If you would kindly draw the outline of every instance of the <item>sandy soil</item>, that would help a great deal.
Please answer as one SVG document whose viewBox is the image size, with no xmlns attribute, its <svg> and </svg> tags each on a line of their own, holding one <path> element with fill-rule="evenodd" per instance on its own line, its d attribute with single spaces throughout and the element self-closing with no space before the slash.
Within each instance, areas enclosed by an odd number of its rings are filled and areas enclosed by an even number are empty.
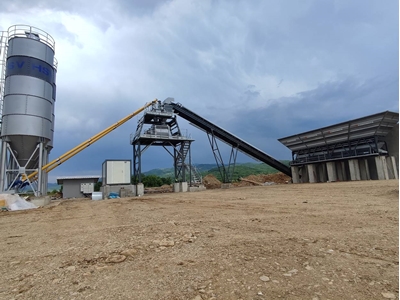
<svg viewBox="0 0 400 300">
<path fill-rule="evenodd" d="M 142 197 L 99 201 L 83 200 L 67 200 L 54 202 L 50 206 L 29 211 L 0 213 L 0 226 L 2 237 L 0 244 L 0 299 L 268 299 L 398 299 L 398 265 L 399 211 L 398 180 L 295 185 L 291 184 L 231 188 L 194 193 L 170 193 L 146 195 Z"/>
</svg>

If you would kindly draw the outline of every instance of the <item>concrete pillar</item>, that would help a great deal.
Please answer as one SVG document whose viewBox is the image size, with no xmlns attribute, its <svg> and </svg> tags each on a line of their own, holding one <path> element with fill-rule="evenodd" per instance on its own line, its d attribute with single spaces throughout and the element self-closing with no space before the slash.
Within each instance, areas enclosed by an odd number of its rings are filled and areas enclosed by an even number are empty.
<svg viewBox="0 0 400 300">
<path fill-rule="evenodd" d="M 180 192 L 180 183 L 179 182 L 175 182 L 173 185 L 173 190 L 175 193 Z"/>
<path fill-rule="evenodd" d="M 393 128 L 384 138 L 385 142 L 386 140 L 387 148 L 388 152 L 390 156 L 394 156 L 396 160 L 396 162 L 399 162 L 399 124 L 395 124 Z M 394 165 L 396 166 L 397 173 L 399 173 L 399 166 L 398 164 Z"/>
<path fill-rule="evenodd" d="M 328 181 L 333 182 L 337 181 L 337 176 L 335 162 L 327 162 L 326 165 L 328 180 Z"/>
<path fill-rule="evenodd" d="M 295 183 L 300 183 L 299 168 L 296 166 L 291 166 L 292 178 L 292 182 Z"/>
<path fill-rule="evenodd" d="M 396 157 L 394 156 L 390 156 L 390 159 L 392 162 L 394 174 L 394 178 L 397 179 L 399 179 L 398 172 L 398 164 L 396 160 Z"/>
<path fill-rule="evenodd" d="M 318 182 L 327 182 L 328 179 L 327 176 L 326 164 L 324 163 L 319 163 L 321 164 L 317 164 L 317 174 Z"/>
<path fill-rule="evenodd" d="M 144 194 L 144 187 L 143 183 L 138 183 L 136 186 L 136 195 L 139 196 L 143 196 Z"/>
<path fill-rule="evenodd" d="M 187 192 L 188 190 L 188 182 L 181 182 L 180 185 L 180 192 Z"/>
<path fill-rule="evenodd" d="M 391 179 L 398 179 L 398 175 L 397 170 L 396 161 L 394 156 L 389 156 L 391 157 L 386 157 L 386 160 L 388 172 L 388 178 Z"/>
<path fill-rule="evenodd" d="M 367 159 L 359 159 L 359 163 L 360 175 L 361 180 L 370 180 L 371 178 L 369 170 L 368 161 Z"/>
<path fill-rule="evenodd" d="M 375 166 L 376 172 L 376 179 L 379 180 L 385 180 L 385 174 L 384 169 L 382 165 L 382 159 L 381 161 L 380 156 L 376 156 L 374 159 Z"/>
<path fill-rule="evenodd" d="M 316 183 L 317 181 L 317 176 L 316 165 L 314 164 L 308 164 L 307 167 L 309 179 L 310 184 L 311 183 Z"/>
<path fill-rule="evenodd" d="M 380 156 L 378 157 L 377 157 L 379 161 L 379 164 L 377 163 L 378 174 L 380 174 L 380 177 L 379 175 L 377 176 L 381 178 L 384 180 L 388 180 L 389 178 L 389 173 L 387 164 L 385 156 Z"/>
<path fill-rule="evenodd" d="M 354 181 L 355 180 L 361 180 L 359 164 L 357 159 L 352 159 L 348 160 L 349 169 L 350 173 L 350 180 Z"/>
</svg>

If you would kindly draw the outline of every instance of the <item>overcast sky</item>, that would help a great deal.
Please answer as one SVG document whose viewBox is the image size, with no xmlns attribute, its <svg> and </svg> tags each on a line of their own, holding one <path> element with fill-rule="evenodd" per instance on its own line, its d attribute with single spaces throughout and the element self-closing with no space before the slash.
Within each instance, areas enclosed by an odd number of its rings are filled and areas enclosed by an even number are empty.
<svg viewBox="0 0 400 300">
<path fill-rule="evenodd" d="M 15 0 L 3 2 L 0 12 L 0 31 L 18 23 L 37 27 L 51 34 L 56 42 L 56 55 L 58 62 L 55 136 L 52 160 L 155 98 L 163 100 L 169 96 L 195 112 L 278 159 L 291 159 L 290 151 L 277 141 L 278 138 L 387 110 L 399 111 L 399 9 L 397 0 L 302 0 L 250 0 L 184 0 L 163 1 L 159 0 L 68 0 L 62 1 L 40 0 Z M 135 118 L 50 173 L 49 181 L 54 183 L 56 176 L 101 174 L 101 166 L 105 159 L 132 159 L 132 147 L 129 142 L 131 133 L 135 131 L 138 118 Z M 192 146 L 193 163 L 213 163 L 214 159 L 205 134 L 179 118 L 180 129 L 187 129 L 195 141 Z M 173 160 L 163 148 L 150 148 L 143 156 L 143 170 L 172 167 Z M 241 154 L 238 161 L 254 161 Z M 221 147 L 224 153 L 228 151 L 228 147 Z"/>
</svg>

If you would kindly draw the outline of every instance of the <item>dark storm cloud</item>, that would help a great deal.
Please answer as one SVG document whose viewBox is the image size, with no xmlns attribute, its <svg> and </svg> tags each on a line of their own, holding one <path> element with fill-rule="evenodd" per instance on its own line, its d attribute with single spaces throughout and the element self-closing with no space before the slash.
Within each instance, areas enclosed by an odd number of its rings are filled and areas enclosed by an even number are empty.
<svg viewBox="0 0 400 300">
<path fill-rule="evenodd" d="M 172 97 L 197 113 L 278 158 L 290 158 L 290 153 L 276 140 L 280 137 L 385 110 L 398 110 L 398 44 L 398 1 L 392 1 L 321 1 L 317 0 L 293 1 L 190 1 L 183 0 L 157 1 L 31 1 L 28 9 L 22 0 L 7 2 L 0 15 L 6 26 L 21 22 L 30 23 L 51 33 L 56 41 L 56 55 L 58 59 L 55 148 L 52 153 L 53 158 L 125 116 L 129 113 L 156 97 L 161 100 Z M 97 165 L 100 170 L 102 160 L 113 154 L 118 158 L 131 157 L 129 134 L 135 130 L 136 118 L 107 137 L 55 171 L 68 173 L 87 168 L 88 172 Z M 190 130 L 196 140 L 193 150 L 193 161 L 200 163 L 213 161 L 206 135 L 182 121 L 182 125 Z M 146 163 L 147 170 L 163 164 L 156 155 Z"/>
<path fill-rule="evenodd" d="M 276 140 L 283 137 L 335 124 L 341 122 L 388 110 L 399 111 L 398 101 L 399 97 L 398 90 L 398 77 L 394 74 L 392 80 L 373 78 L 365 82 L 361 82 L 354 78 L 348 78 L 342 81 L 328 82 L 320 85 L 315 89 L 299 93 L 291 97 L 284 97 L 274 100 L 268 107 L 261 109 L 249 109 L 241 113 L 236 114 L 235 122 L 231 122 L 229 126 L 235 134 L 274 156 L 282 159 L 287 158 L 289 151 Z"/>
</svg>

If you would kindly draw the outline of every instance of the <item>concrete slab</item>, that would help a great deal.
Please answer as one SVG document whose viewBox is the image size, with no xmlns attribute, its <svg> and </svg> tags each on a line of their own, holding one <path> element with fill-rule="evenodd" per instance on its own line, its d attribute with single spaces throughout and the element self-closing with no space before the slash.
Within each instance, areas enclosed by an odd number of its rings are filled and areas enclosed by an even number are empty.
<svg viewBox="0 0 400 300">
<path fill-rule="evenodd" d="M 51 201 L 50 196 L 43 196 L 45 197 L 41 197 L 35 198 L 30 200 L 30 202 L 37 206 L 44 206 L 50 204 Z"/>
<path fill-rule="evenodd" d="M 205 191 L 206 189 L 206 188 L 202 183 L 201 185 L 192 187 L 189 187 L 189 192 L 196 192 Z"/>
</svg>

